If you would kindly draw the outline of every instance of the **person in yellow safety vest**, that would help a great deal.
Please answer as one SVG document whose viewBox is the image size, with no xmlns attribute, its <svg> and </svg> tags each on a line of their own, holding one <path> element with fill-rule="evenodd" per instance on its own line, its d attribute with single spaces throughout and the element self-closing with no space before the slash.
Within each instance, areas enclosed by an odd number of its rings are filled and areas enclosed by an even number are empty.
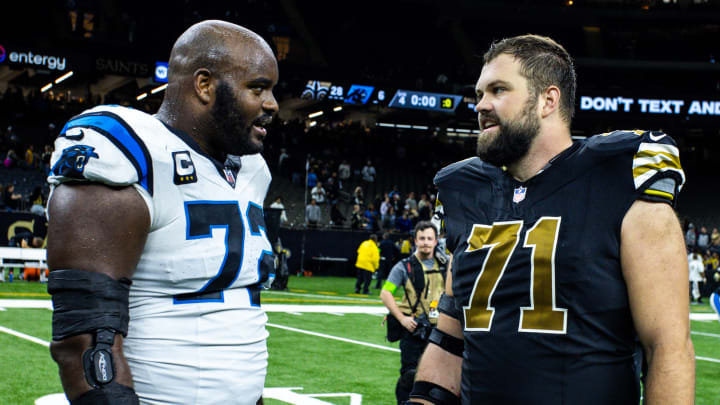
<svg viewBox="0 0 720 405">
<path fill-rule="evenodd" d="M 357 251 L 358 254 L 356 263 L 357 273 L 357 279 L 355 287 L 355 293 L 359 295 L 361 284 L 363 288 L 362 293 L 365 294 L 369 294 L 369 286 L 372 278 L 372 274 L 379 268 L 380 255 L 377 243 L 377 234 L 371 234 L 368 240 L 361 243 Z"/>
</svg>

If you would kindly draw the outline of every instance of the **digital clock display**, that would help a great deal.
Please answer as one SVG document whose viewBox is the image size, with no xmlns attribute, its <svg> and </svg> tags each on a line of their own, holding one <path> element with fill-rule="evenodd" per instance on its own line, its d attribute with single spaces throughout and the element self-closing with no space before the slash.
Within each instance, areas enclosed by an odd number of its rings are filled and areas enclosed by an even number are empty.
<svg viewBox="0 0 720 405">
<path fill-rule="evenodd" d="M 405 90 L 400 89 L 396 93 L 388 106 L 398 108 L 418 109 L 434 111 L 454 112 L 457 106 L 462 99 L 462 96 L 458 95 L 443 94 Z"/>
</svg>

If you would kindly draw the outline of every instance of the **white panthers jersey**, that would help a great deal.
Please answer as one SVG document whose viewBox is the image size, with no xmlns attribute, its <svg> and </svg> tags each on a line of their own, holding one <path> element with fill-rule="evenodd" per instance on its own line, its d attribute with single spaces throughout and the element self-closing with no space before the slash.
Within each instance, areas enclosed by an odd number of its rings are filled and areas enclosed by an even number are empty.
<svg viewBox="0 0 720 405">
<path fill-rule="evenodd" d="M 259 284 L 267 279 L 273 264 L 271 246 L 266 236 L 262 206 L 271 178 L 267 165 L 259 154 L 234 159 L 240 167 L 232 170 L 204 154 L 194 140 L 182 132 L 169 128 L 153 116 L 133 109 L 116 106 L 99 106 L 71 119 L 56 140 L 49 181 L 53 187 L 67 181 L 90 181 L 116 186 L 133 186 L 146 202 L 151 220 L 150 232 L 134 275 L 130 292 L 130 324 L 123 348 L 132 370 L 136 390 L 143 403 L 156 404 L 176 403 L 191 404 L 232 403 L 254 404 L 262 392 L 267 363 L 265 315 L 260 308 Z"/>
</svg>

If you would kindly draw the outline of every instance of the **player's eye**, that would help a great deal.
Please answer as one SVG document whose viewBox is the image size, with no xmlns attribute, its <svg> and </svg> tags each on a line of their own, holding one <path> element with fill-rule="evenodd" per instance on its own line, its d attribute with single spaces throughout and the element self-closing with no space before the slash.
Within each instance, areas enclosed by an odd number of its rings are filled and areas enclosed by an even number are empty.
<svg viewBox="0 0 720 405">
<path fill-rule="evenodd" d="M 495 94 L 499 94 L 507 90 L 503 87 L 496 87 L 492 89 L 494 95 Z"/>
</svg>

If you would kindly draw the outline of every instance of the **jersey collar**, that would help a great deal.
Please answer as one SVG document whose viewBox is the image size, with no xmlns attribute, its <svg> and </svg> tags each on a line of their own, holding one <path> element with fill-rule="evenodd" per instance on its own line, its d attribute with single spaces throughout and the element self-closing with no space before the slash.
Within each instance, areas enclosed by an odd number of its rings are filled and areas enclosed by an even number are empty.
<svg viewBox="0 0 720 405">
<path fill-rule="evenodd" d="M 235 186 L 237 175 L 241 167 L 241 160 L 240 156 L 228 155 L 224 164 L 222 164 L 217 160 L 204 152 L 196 140 L 182 130 L 170 126 L 161 120 L 158 119 L 168 130 L 178 137 L 197 153 L 208 159 L 216 168 L 220 176 L 234 189 Z"/>
</svg>

